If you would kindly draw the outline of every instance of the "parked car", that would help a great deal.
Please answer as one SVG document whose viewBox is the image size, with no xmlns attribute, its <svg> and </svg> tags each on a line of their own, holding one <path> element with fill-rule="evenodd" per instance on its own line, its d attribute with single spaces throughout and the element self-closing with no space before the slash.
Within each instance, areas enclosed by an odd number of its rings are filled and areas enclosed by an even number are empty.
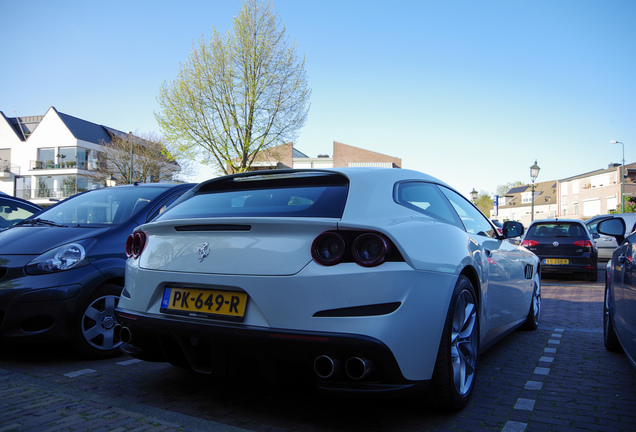
<svg viewBox="0 0 636 432">
<path fill-rule="evenodd" d="M 118 353 L 120 343 L 113 340 L 113 330 L 116 323 L 113 313 L 123 286 L 126 257 L 124 249 L 127 237 L 137 226 L 150 220 L 193 185 L 143 184 L 93 190 L 73 196 L 0 233 L 0 341 L 56 341 L 71 340 L 79 352 L 94 357 L 106 357 Z"/>
<path fill-rule="evenodd" d="M 137 228 L 126 244 L 128 258 L 125 287 L 116 310 L 123 351 L 143 360 L 164 361 L 201 372 L 223 375 L 248 358 L 258 365 L 295 365 L 323 391 L 344 394 L 383 394 L 409 391 L 430 383 L 426 391 L 432 402 L 449 411 L 463 408 L 472 394 L 479 353 L 519 326 L 536 329 L 540 315 L 540 292 L 539 260 L 535 255 L 504 240 L 524 232 L 519 222 L 505 222 L 502 236 L 482 213 L 464 197 L 437 179 L 415 171 L 377 168 L 351 168 L 347 169 L 265 171 L 224 176 L 197 185 L 174 206 L 152 222 Z"/>
<path fill-rule="evenodd" d="M 0 192 L 0 231 L 11 227 L 23 220 L 41 211 L 41 207 L 26 200 L 19 198 Z"/>
<path fill-rule="evenodd" d="M 604 314 L 604 345 L 609 351 L 618 352 L 623 351 L 633 366 L 636 367 L 636 250 L 636 232 L 624 237 L 626 219 L 620 218 L 610 218 L 600 222 L 597 228 L 600 233 L 615 237 L 620 245 L 614 252 L 606 267 Z"/>
<path fill-rule="evenodd" d="M 618 246 L 618 244 L 615 237 L 602 234 L 597 231 L 597 226 L 599 222 L 613 218 L 619 218 L 623 220 L 625 224 L 625 232 L 621 235 L 626 236 L 636 229 L 636 213 L 623 213 L 621 214 L 617 214 L 601 215 L 593 217 L 585 221 L 585 223 L 593 237 L 598 250 L 598 258 L 604 260 L 608 260 L 611 258 L 614 251 Z"/>
<path fill-rule="evenodd" d="M 533 221 L 529 227 L 522 241 L 522 245 L 535 254 L 541 259 L 541 265 L 542 273 L 569 273 L 573 274 L 582 273 L 586 275 L 588 281 L 597 281 L 597 270 L 598 252 L 591 235 L 583 221 L 576 219 L 545 219 Z"/>
</svg>

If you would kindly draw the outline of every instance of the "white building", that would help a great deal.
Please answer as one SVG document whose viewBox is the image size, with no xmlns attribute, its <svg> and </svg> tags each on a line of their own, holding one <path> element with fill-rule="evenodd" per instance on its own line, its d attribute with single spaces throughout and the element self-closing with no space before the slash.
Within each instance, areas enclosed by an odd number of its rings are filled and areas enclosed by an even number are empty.
<svg viewBox="0 0 636 432">
<path fill-rule="evenodd" d="M 65 198 L 79 192 L 104 186 L 91 180 L 88 175 L 96 166 L 102 143 L 109 143 L 114 136 L 124 137 L 128 135 L 120 131 L 93 123 L 62 113 L 51 107 L 45 115 L 37 116 L 8 118 L 0 110 L 0 191 L 29 200 L 40 205 L 48 205 L 57 200 Z"/>
</svg>

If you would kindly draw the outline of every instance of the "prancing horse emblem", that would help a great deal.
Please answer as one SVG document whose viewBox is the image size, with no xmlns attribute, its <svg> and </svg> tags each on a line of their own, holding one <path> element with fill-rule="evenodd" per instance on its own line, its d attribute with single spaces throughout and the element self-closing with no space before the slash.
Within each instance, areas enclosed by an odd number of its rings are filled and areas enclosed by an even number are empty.
<svg viewBox="0 0 636 432">
<path fill-rule="evenodd" d="M 204 242 L 202 247 L 198 249 L 199 257 L 199 261 L 201 262 L 208 256 L 210 251 L 209 248 L 209 244 L 206 242 Z"/>
</svg>

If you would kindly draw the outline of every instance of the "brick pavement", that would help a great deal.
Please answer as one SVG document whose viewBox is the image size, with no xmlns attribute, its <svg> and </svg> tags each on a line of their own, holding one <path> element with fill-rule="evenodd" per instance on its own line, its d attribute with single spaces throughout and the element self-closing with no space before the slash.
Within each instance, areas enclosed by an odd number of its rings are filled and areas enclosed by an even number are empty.
<svg viewBox="0 0 636 432">
<path fill-rule="evenodd" d="M 105 362 L 56 361 L 24 363 L 0 355 L 0 432 L 9 431 L 71 430 L 76 431 L 254 431 L 271 432 L 294 431 L 466 431 L 481 430 L 510 432 L 587 430 L 594 431 L 636 431 L 636 372 L 623 355 L 606 352 L 602 342 L 602 314 L 603 288 L 601 284 L 548 284 L 544 281 L 542 323 L 535 332 L 518 331 L 493 347 L 480 358 L 480 369 L 473 398 L 467 409 L 452 415 L 442 415 L 429 410 L 416 400 L 369 400 L 327 398 L 299 390 L 273 389 L 261 384 L 250 386 L 244 383 L 222 383 L 166 365 L 131 361 L 127 357 Z"/>
</svg>

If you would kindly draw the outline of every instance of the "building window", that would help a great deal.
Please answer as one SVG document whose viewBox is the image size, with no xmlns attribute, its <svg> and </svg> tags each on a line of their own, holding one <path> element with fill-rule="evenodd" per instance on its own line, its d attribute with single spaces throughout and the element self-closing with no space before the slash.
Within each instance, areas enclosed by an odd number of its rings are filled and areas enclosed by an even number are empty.
<svg viewBox="0 0 636 432">
<path fill-rule="evenodd" d="M 55 164 L 55 148 L 39 148 L 38 151 L 38 158 L 37 160 L 38 164 L 38 168 L 50 169 L 54 168 Z"/>
<path fill-rule="evenodd" d="M 532 201 L 532 192 L 527 192 L 529 193 L 522 193 L 522 203 L 531 203 Z"/>
</svg>

